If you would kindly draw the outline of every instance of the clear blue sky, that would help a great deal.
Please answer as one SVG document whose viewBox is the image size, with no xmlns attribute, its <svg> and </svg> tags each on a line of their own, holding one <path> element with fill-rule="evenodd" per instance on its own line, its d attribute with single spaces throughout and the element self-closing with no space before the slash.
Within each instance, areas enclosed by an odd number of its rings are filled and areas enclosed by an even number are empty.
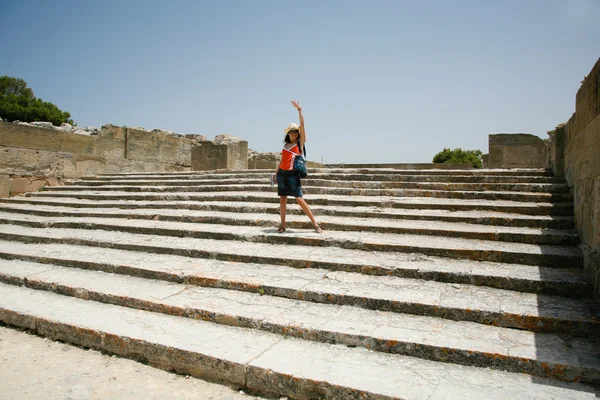
<svg viewBox="0 0 600 400">
<path fill-rule="evenodd" d="M 300 100 L 306 117 L 308 159 L 329 162 L 428 162 L 443 147 L 487 150 L 489 133 L 532 133 L 544 138 L 549 129 L 571 117 L 579 84 L 600 56 L 600 0 L 406 1 L 249 0 L 173 1 L 58 1 L 0 0 L 0 74 L 23 78 L 38 96 L 70 112 L 78 126 L 100 126 L 107 123 L 206 135 L 211 139 L 222 132 L 245 138 L 253 150 L 279 152 L 285 125 L 298 119 L 290 99 Z"/>
</svg>

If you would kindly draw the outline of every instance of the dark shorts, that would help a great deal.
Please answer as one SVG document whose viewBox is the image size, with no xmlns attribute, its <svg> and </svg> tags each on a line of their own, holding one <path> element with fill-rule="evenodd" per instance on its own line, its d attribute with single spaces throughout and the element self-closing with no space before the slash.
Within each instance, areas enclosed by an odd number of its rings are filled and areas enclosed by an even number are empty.
<svg viewBox="0 0 600 400">
<path fill-rule="evenodd" d="M 277 174 L 278 190 L 278 195 L 282 196 L 303 197 L 301 183 L 300 178 L 295 171 L 291 171 L 279 170 Z"/>
</svg>

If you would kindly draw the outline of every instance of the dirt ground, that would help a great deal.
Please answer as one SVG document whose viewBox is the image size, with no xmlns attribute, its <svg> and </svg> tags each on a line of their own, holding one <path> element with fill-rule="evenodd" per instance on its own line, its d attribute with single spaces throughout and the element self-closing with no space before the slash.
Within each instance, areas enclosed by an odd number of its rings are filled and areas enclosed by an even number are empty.
<svg viewBox="0 0 600 400">
<path fill-rule="evenodd" d="M 61 399 L 68 400 L 91 399 L 185 399 L 220 400 L 250 400 L 259 398 L 232 390 L 228 387 L 163 371 L 134 361 L 106 355 L 94 350 L 88 350 L 53 341 L 0 325 L 0 400 L 25 399 Z"/>
</svg>

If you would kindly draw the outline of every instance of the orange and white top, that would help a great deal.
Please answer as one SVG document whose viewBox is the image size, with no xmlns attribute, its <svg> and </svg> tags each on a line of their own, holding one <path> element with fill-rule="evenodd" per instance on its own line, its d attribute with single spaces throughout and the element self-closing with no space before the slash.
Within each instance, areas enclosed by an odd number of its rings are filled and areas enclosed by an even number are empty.
<svg viewBox="0 0 600 400">
<path fill-rule="evenodd" d="M 283 170 L 290 171 L 294 169 L 294 161 L 296 157 L 301 154 L 298 144 L 297 143 L 289 149 L 285 149 L 285 145 L 282 150 L 282 157 L 281 161 L 279 165 L 279 169 Z"/>
</svg>

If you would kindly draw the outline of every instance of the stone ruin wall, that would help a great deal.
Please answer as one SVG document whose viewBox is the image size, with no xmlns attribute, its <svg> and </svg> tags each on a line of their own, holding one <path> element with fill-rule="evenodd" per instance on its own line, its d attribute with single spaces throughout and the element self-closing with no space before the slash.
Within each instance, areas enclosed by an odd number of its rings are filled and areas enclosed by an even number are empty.
<svg viewBox="0 0 600 400">
<path fill-rule="evenodd" d="M 0 197 L 7 197 L 41 189 L 46 185 L 57 185 L 64 179 L 75 178 L 90 175 L 129 172 L 160 172 L 189 170 L 191 166 L 191 149 L 194 144 L 207 139 L 199 135 L 186 137 L 157 130 L 151 132 L 138 128 L 119 127 L 111 125 L 86 130 L 74 129 L 69 126 L 57 128 L 48 123 L 29 124 L 0 122 Z"/>
<path fill-rule="evenodd" d="M 520 133 L 515 134 L 489 134 L 489 152 L 485 160 L 485 168 L 547 168 L 549 163 L 548 156 L 547 142 L 535 135 Z"/>
<path fill-rule="evenodd" d="M 600 299 L 600 58 L 584 80 L 575 98 L 575 112 L 566 124 L 560 124 L 548 133 L 549 137 L 545 141 L 534 135 L 520 134 L 501 134 L 489 136 L 489 155 L 485 156 L 488 168 L 544 168 L 551 169 L 556 177 L 564 177 L 569 186 L 574 198 L 575 225 L 582 242 L 580 248 L 584 256 L 584 268 L 594 286 L 595 296 Z"/>
<path fill-rule="evenodd" d="M 584 267 L 594 284 L 596 297 L 600 298 L 600 58 L 583 82 L 576 95 L 576 103 L 575 112 L 566 124 L 557 126 L 550 134 L 552 138 L 553 166 L 556 175 L 564 175 L 574 195 L 575 215 L 575 223 L 582 242 L 581 248 L 584 255 Z"/>
</svg>

